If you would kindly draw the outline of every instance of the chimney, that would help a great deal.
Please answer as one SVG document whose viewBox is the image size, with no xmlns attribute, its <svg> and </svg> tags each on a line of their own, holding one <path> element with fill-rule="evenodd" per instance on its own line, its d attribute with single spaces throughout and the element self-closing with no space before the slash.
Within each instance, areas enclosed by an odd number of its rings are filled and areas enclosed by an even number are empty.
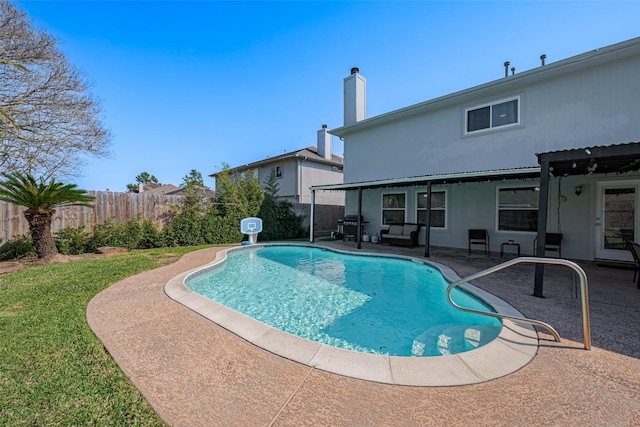
<svg viewBox="0 0 640 427">
<path fill-rule="evenodd" d="M 351 69 L 351 75 L 344 79 L 344 127 L 353 124 L 366 118 L 366 80 L 363 76 L 359 74 L 359 69 L 355 67 Z"/>
<path fill-rule="evenodd" d="M 322 129 L 317 131 L 317 153 L 322 157 L 328 160 L 332 160 L 332 148 L 331 135 L 328 133 L 326 124 L 322 124 Z"/>
</svg>

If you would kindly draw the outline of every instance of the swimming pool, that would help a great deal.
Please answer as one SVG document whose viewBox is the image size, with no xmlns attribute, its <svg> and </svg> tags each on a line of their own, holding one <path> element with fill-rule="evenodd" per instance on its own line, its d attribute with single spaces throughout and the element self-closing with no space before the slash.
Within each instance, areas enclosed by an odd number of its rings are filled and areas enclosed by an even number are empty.
<svg viewBox="0 0 640 427">
<path fill-rule="evenodd" d="M 455 354 L 474 349 L 491 341 L 498 335 L 502 325 L 498 319 L 457 310 L 447 302 L 445 291 L 448 284 L 439 271 L 423 262 L 419 263 L 404 259 L 346 254 L 308 246 L 255 246 L 230 253 L 226 261 L 187 278 L 186 286 L 193 291 L 273 327 L 298 336 L 332 346 L 360 352 L 398 356 L 435 356 Z M 463 306 L 483 310 L 492 309 L 471 295 L 455 289 L 453 299 Z"/>
<path fill-rule="evenodd" d="M 308 366 L 312 368 L 360 379 L 390 384 L 422 386 L 446 386 L 478 383 L 506 375 L 521 368 L 532 360 L 538 350 L 538 337 L 533 327 L 504 319 L 498 336 L 486 344 L 469 351 L 435 357 L 417 357 L 397 356 L 387 349 L 365 350 L 370 352 L 354 351 L 300 337 L 264 323 L 225 305 L 201 295 L 188 288 L 185 284 L 213 270 L 224 271 L 236 252 L 244 251 L 255 254 L 257 250 L 274 245 L 261 244 L 251 247 L 233 247 L 221 248 L 216 254 L 216 259 L 208 265 L 181 274 L 168 281 L 164 288 L 167 296 L 223 328 L 252 344 L 274 354 Z M 470 284 L 464 284 L 464 288 L 499 313 L 522 317 L 522 313 L 504 301 Z M 391 258 L 408 260 L 418 265 L 426 265 L 425 260 L 403 256 L 358 252 L 357 255 L 381 261 Z M 427 266 L 443 274 L 449 283 L 460 279 L 452 270 L 443 265 L 429 261 Z M 321 268 L 321 275 L 345 275 L 343 268 Z M 354 254 L 339 248 L 331 248 L 327 253 Z M 299 244 L 279 244 L 275 246 L 310 247 L 319 245 Z M 314 269 L 309 266 L 297 265 L 292 270 Z M 380 271 L 370 267 L 368 272 L 380 275 Z M 359 290 L 351 290 L 365 295 L 364 299 L 371 296 Z M 473 341 L 473 333 L 465 338 Z M 201 340 L 211 339 L 205 336 Z"/>
</svg>

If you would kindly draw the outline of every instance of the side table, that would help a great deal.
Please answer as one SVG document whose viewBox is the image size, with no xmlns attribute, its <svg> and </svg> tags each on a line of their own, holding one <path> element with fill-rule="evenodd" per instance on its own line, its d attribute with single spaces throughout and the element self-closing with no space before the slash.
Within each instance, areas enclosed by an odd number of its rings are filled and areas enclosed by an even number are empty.
<svg viewBox="0 0 640 427">
<path fill-rule="evenodd" d="M 504 255 L 504 250 L 505 246 L 515 246 L 517 249 L 517 256 L 520 257 L 520 245 L 519 243 L 511 242 L 505 242 L 501 244 L 501 254 L 500 252 L 501 259 Z"/>
</svg>

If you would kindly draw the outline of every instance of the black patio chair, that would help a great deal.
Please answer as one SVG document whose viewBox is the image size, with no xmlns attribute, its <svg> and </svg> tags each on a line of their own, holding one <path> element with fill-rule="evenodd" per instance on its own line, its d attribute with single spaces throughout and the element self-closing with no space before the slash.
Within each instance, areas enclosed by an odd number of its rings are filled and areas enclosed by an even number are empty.
<svg viewBox="0 0 640 427">
<path fill-rule="evenodd" d="M 637 287 L 640 290 L 640 273 L 640 257 L 640 245 L 634 242 L 624 239 L 625 243 L 631 254 L 634 260 L 634 275 L 633 280 L 636 281 Z M 637 276 L 637 281 L 636 279 Z"/>
<path fill-rule="evenodd" d="M 546 233 L 545 242 L 545 252 L 542 256 L 546 256 L 546 251 L 558 252 L 558 258 L 562 258 L 561 251 L 563 237 L 563 233 Z M 537 236 L 533 243 L 533 250 L 534 256 L 536 255 L 537 243 Z"/>
<path fill-rule="evenodd" d="M 468 229 L 468 253 L 471 254 L 471 245 L 484 245 L 485 252 L 489 257 L 490 253 L 489 235 L 487 229 Z"/>
</svg>

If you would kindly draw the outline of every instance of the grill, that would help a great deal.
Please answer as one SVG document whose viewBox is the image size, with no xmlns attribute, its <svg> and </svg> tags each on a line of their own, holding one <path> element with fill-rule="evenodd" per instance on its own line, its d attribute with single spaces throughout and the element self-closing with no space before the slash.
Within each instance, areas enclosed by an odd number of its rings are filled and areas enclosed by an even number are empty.
<svg viewBox="0 0 640 427">
<path fill-rule="evenodd" d="M 346 215 L 342 220 L 342 228 L 343 240 L 347 238 L 351 239 L 353 236 L 354 240 L 357 236 L 358 215 Z M 360 216 L 361 226 L 361 236 L 363 229 L 364 223 L 362 215 Z M 340 227 L 340 220 L 339 222 L 339 229 Z"/>
<path fill-rule="evenodd" d="M 356 226 L 358 221 L 358 216 L 356 215 L 346 215 L 343 219 L 343 225 Z M 363 218 L 364 217 L 360 216 L 361 223 L 364 223 Z"/>
</svg>

